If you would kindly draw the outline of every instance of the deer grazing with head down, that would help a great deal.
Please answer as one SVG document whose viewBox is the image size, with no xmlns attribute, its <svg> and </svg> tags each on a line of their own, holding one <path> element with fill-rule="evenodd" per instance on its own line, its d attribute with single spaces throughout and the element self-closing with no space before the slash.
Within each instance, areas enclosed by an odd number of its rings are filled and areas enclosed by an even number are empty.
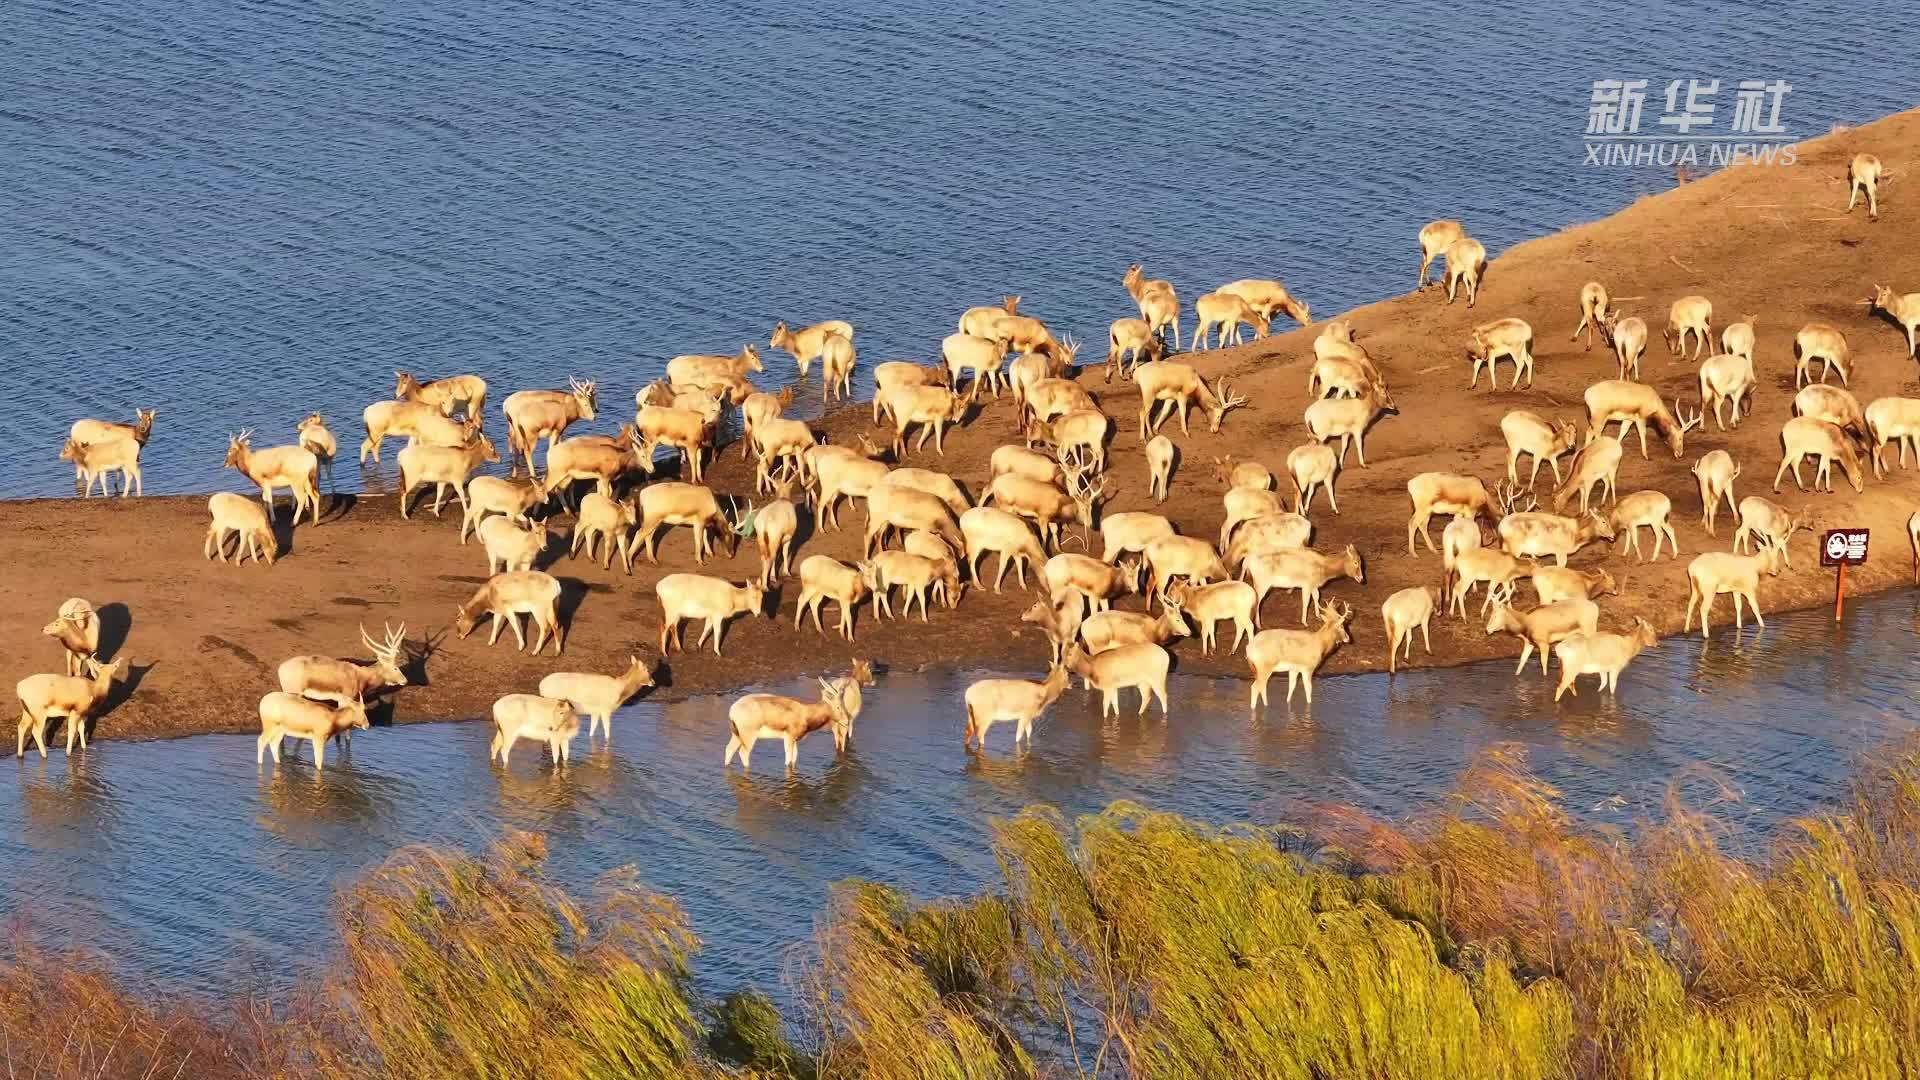
<svg viewBox="0 0 1920 1080">
<path fill-rule="evenodd" d="M 1613 541 L 1614 533 L 1609 521 L 1591 510 L 1576 518 L 1541 512 L 1529 511 L 1509 514 L 1499 521 L 1498 531 L 1507 554 L 1517 557 L 1552 558 L 1557 565 L 1565 566 L 1568 557 L 1587 544 L 1596 540 Z"/>
<path fill-rule="evenodd" d="M 1788 543 L 1794 533 L 1802 530 L 1813 531 L 1814 518 L 1809 508 L 1791 511 L 1761 496 L 1748 496 L 1739 502 L 1739 523 L 1733 536 L 1732 548 L 1735 553 L 1772 548 L 1779 550 L 1785 569 L 1792 569 Z"/>
<path fill-rule="evenodd" d="M 1243 340 L 1241 326 L 1252 326 L 1256 340 L 1265 338 L 1269 332 L 1270 323 L 1268 318 L 1263 316 L 1243 297 L 1232 293 L 1216 292 L 1196 297 L 1194 305 L 1197 326 L 1190 343 L 1195 351 L 1207 350 L 1211 332 L 1218 326 L 1218 346 L 1239 345 Z"/>
<path fill-rule="evenodd" d="M 1190 635 L 1193 629 L 1186 621 L 1181 606 L 1170 598 L 1163 598 L 1161 613 L 1157 617 L 1144 614 L 1113 609 L 1088 616 L 1079 625 L 1080 639 L 1089 653 L 1096 655 L 1121 646 L 1140 643 L 1167 644 L 1175 638 Z"/>
<path fill-rule="evenodd" d="M 983 505 L 990 503 L 1015 515 L 1033 522 L 1040 532 L 1042 542 L 1050 551 L 1060 548 L 1063 524 L 1078 524 L 1091 535 L 1099 503 L 1109 495 L 1109 482 L 1104 479 L 1095 485 L 1089 469 L 1069 469 L 1066 474 L 1068 488 L 1064 491 L 1050 484 L 1037 482 L 1015 474 L 1004 474 L 993 479 L 982 496 Z"/>
<path fill-rule="evenodd" d="M 776 739 L 784 743 L 787 772 L 796 770 L 798 745 L 803 737 L 823 729 L 830 730 L 837 752 L 844 753 L 852 735 L 854 723 L 863 706 L 861 687 L 873 685 L 875 681 L 870 661 L 855 658 L 849 675 L 833 679 L 820 678 L 821 697 L 816 703 L 762 692 L 737 698 L 729 710 L 730 737 L 723 755 L 723 767 L 729 766 L 737 753 L 744 772 L 750 771 L 750 755 L 754 745 L 762 739 Z"/>
<path fill-rule="evenodd" d="M 558 604 L 562 591 L 559 582 L 547 573 L 530 569 L 495 574 L 464 603 L 456 607 L 455 630 L 460 638 L 468 638 L 482 619 L 492 618 L 488 646 L 497 643 L 503 624 L 512 628 L 520 651 L 526 651 L 526 639 L 518 619 L 519 614 L 527 614 L 536 632 L 533 655 L 539 655 L 551 634 L 556 655 L 563 651 L 564 635 L 558 616 Z"/>
<path fill-rule="evenodd" d="M 1267 702 L 1268 683 L 1274 672 L 1285 671 L 1288 682 L 1287 701 L 1290 705 L 1296 683 L 1304 682 L 1306 704 L 1311 707 L 1313 675 L 1339 645 L 1352 642 L 1347 627 L 1352 615 L 1351 607 L 1337 600 L 1319 606 L 1317 613 L 1322 625 L 1313 630 L 1270 629 L 1259 632 L 1247 646 L 1246 656 L 1252 669 L 1253 684 L 1250 693 L 1250 709 L 1257 710 Z"/>
<path fill-rule="evenodd" d="M 1676 460 L 1684 455 L 1684 433 L 1700 425 L 1704 414 L 1699 409 L 1689 418 L 1676 401 L 1671 411 L 1655 389 L 1644 384 L 1623 380 L 1607 380 L 1589 385 L 1583 396 L 1587 407 L 1590 432 L 1604 433 L 1606 426 L 1617 421 L 1620 425 L 1618 437 L 1623 443 L 1631 429 L 1638 427 L 1643 459 L 1647 457 L 1646 432 L 1649 424 L 1666 440 Z"/>
<path fill-rule="evenodd" d="M 1590 431 L 1587 442 L 1576 455 L 1569 469 L 1566 481 L 1558 486 L 1551 497 L 1555 511 L 1563 510 L 1577 492 L 1583 514 L 1589 509 L 1591 492 L 1596 485 L 1602 487 L 1604 500 L 1614 500 L 1618 468 L 1623 454 L 1622 443 L 1617 439 Z"/>
<path fill-rule="evenodd" d="M 1751 364 L 1756 344 L 1755 323 L 1759 316 L 1755 314 L 1742 315 L 1741 320 L 1731 323 L 1721 333 L 1721 348 L 1724 353 L 1740 356 Z"/>
<path fill-rule="evenodd" d="M 711 531 L 730 541 L 729 555 L 737 548 L 737 533 L 712 490 L 701 485 L 675 482 L 662 482 L 649 485 L 639 492 L 640 523 L 628 543 L 628 560 L 634 547 L 641 548 L 649 562 L 657 562 L 657 535 L 661 527 L 688 526 L 693 529 L 693 544 L 696 560 L 703 563 L 712 552 Z"/>
<path fill-rule="evenodd" d="M 1123 512 L 1103 515 L 1100 528 L 1102 539 L 1102 561 L 1112 563 L 1123 554 L 1144 552 L 1147 545 L 1159 538 L 1174 535 L 1174 527 L 1164 516 L 1145 512 Z"/>
<path fill-rule="evenodd" d="M 272 529 L 268 508 L 255 501 L 234 493 L 222 492 L 209 497 L 210 522 L 203 546 L 204 556 L 209 559 L 217 558 L 223 563 L 227 561 L 226 542 L 229 535 L 235 538 L 234 562 L 238 564 L 250 556 L 257 562 L 261 561 L 263 553 L 266 562 L 270 567 L 279 555 L 278 540 Z"/>
<path fill-rule="evenodd" d="M 1784 452 L 1772 489 L 1779 493 L 1781 479 L 1791 469 L 1797 488 L 1805 490 L 1800 470 L 1801 462 L 1808 457 L 1815 458 L 1817 465 L 1814 481 L 1817 489 L 1832 491 L 1831 465 L 1838 460 L 1857 494 L 1865 489 L 1861 465 L 1854 440 L 1835 424 L 1813 417 L 1796 417 L 1785 422 L 1780 433 Z"/>
<path fill-rule="evenodd" d="M 1413 510 L 1408 522 L 1408 546 L 1410 556 L 1416 552 L 1415 537 L 1424 540 L 1430 552 L 1435 550 L 1428 528 L 1432 516 L 1437 513 L 1472 519 L 1483 515 L 1497 521 L 1507 510 L 1509 503 L 1518 498 L 1518 492 L 1503 488 L 1503 501 L 1498 504 L 1479 478 L 1444 472 L 1425 472 L 1410 478 L 1406 486 Z"/>
<path fill-rule="evenodd" d="M 1424 290 L 1429 284 L 1428 275 L 1432 263 L 1443 256 L 1454 242 L 1465 238 L 1466 234 L 1462 224 L 1456 220 L 1438 220 L 1429 223 L 1421 228 L 1418 235 L 1418 242 L 1421 252 L 1417 291 Z"/>
<path fill-rule="evenodd" d="M 1610 297 L 1604 285 L 1597 281 L 1588 281 L 1582 287 L 1579 294 L 1579 300 L 1582 316 L 1579 324 L 1569 340 L 1579 340 L 1583 332 L 1587 335 L 1586 350 L 1591 350 L 1595 330 L 1600 331 L 1604 342 L 1606 322 L 1609 314 Z"/>
<path fill-rule="evenodd" d="M 1504 318 L 1473 327 L 1469 338 L 1467 353 L 1471 363 L 1470 389 L 1477 385 L 1478 376 L 1483 365 L 1487 368 L 1490 378 L 1490 390 L 1497 390 L 1497 363 L 1503 357 L 1515 364 L 1510 389 L 1517 389 L 1524 373 L 1529 389 L 1533 384 L 1532 328 L 1524 319 Z"/>
<path fill-rule="evenodd" d="M 1006 510 L 993 506 L 979 506 L 968 510 L 959 517 L 958 530 L 967 565 L 967 577 L 977 586 L 981 584 L 979 561 L 985 554 L 998 554 L 997 571 L 993 591 L 999 594 L 1007 570 L 1011 565 L 1016 571 L 1021 589 L 1027 588 L 1025 573 L 1030 568 L 1039 574 L 1047 558 L 1046 552 L 1025 520 Z"/>
<path fill-rule="evenodd" d="M 1850 214 L 1858 199 L 1864 196 L 1870 221 L 1877 221 L 1877 185 L 1884 174 L 1880 160 L 1873 154 L 1863 152 L 1853 155 L 1849 162 L 1847 177 L 1849 200 L 1846 211 Z"/>
<path fill-rule="evenodd" d="M 1451 305 L 1455 300 L 1456 286 L 1464 285 L 1467 296 L 1467 306 L 1472 309 L 1477 301 L 1477 291 L 1487 263 L 1485 247 L 1478 241 L 1466 235 L 1448 244 L 1445 254 L 1447 301 Z"/>
<path fill-rule="evenodd" d="M 1249 403 L 1245 396 L 1232 394 L 1224 378 L 1210 387 L 1191 365 L 1169 361 L 1157 361 L 1136 367 L 1133 377 L 1141 395 L 1139 426 L 1141 440 L 1147 440 L 1171 415 L 1178 414 L 1183 436 L 1189 434 L 1188 412 L 1196 403 L 1208 413 L 1210 431 L 1218 432 L 1226 412 Z"/>
<path fill-rule="evenodd" d="M 1697 360 L 1712 341 L 1711 321 L 1713 310 L 1710 300 L 1703 296 L 1689 295 L 1674 301 L 1670 308 L 1669 319 L 1662 338 L 1673 356 L 1687 355 L 1689 338 L 1692 340 L 1692 359 Z"/>
<path fill-rule="evenodd" d="M 519 391 L 507 397 L 502 405 L 508 428 L 509 464 L 517 471 L 516 452 L 525 458 L 529 475 L 538 477 L 533 458 L 536 445 L 541 438 L 547 439 L 549 451 L 574 422 L 594 420 L 597 415 L 597 387 L 592 380 L 569 379 L 569 390 L 533 390 Z"/>
<path fill-rule="evenodd" d="M 1296 299 L 1283 284 L 1274 279 L 1239 279 L 1219 287 L 1214 293 L 1237 296 L 1244 300 L 1260 318 L 1270 323 L 1276 314 L 1285 314 L 1303 327 L 1313 323 L 1309 305 Z"/>
</svg>

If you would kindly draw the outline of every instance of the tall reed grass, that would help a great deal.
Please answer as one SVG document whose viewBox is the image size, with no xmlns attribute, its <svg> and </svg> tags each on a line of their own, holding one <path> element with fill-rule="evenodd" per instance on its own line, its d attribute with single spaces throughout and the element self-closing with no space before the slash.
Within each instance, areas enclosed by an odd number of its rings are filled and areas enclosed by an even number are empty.
<svg viewBox="0 0 1920 1080">
<path fill-rule="evenodd" d="M 0 1077 L 481 1078 L 745 1077 L 796 1080 L 1007 1080 L 1061 1077 L 1457 1078 L 1920 1077 L 1920 741 L 1889 748 L 1830 812 L 1793 822 L 1756 857 L 1752 839 L 1678 800 L 1629 833 L 1583 825 L 1513 748 L 1493 750 L 1464 774 L 1454 797 L 1406 821 L 1388 822 L 1338 808 L 1312 808 L 1300 826 L 1214 828 L 1124 803 L 1072 822 L 1043 807 L 991 826 L 1002 883 L 974 897 L 921 902 L 885 885 L 849 881 L 829 896 L 783 1014 L 756 990 L 705 1001 L 689 980 L 698 945 L 678 907 L 622 870 L 579 899 L 548 881 L 540 838 L 514 834 L 481 855 L 408 848 L 338 897 L 339 958 L 323 980 L 291 1000 L 212 1009 L 130 991 L 92 964 L 16 946 L 0 977 Z"/>
</svg>

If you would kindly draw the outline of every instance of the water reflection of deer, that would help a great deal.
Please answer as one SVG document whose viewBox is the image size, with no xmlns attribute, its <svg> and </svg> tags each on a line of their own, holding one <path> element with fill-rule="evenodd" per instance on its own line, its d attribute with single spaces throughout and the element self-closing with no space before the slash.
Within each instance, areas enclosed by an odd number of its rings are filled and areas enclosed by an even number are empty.
<svg viewBox="0 0 1920 1080">
<path fill-rule="evenodd" d="M 37 847 L 66 847 L 70 838 L 82 836 L 98 837 L 109 834 L 121 815 L 115 792 L 90 754 L 71 755 L 51 767 L 47 758 L 23 767 L 21 788 L 27 841 Z"/>
<path fill-rule="evenodd" d="M 310 762 L 289 756 L 277 765 L 270 762 L 259 769 L 259 786 L 263 812 L 259 821 L 260 827 L 295 840 L 309 828 L 343 824 L 359 826 L 374 824 L 388 816 L 402 793 L 395 790 L 402 783 L 377 773 L 360 770 L 353 764 L 350 750 L 343 760 L 324 770 L 316 770 Z"/>
<path fill-rule="evenodd" d="M 517 827 L 538 831 L 595 824 L 628 816 L 630 802 L 649 787 L 641 768 L 605 742 L 587 745 L 587 752 L 562 768 L 556 768 L 543 747 L 540 760 L 505 768 L 493 763 L 489 769 L 496 782 L 498 803 L 504 816 L 514 819 Z"/>
<path fill-rule="evenodd" d="M 804 773 L 749 775 L 730 771 L 725 774 L 736 801 L 736 824 L 748 836 L 767 838 L 783 832 L 796 817 L 826 820 L 837 817 L 872 779 L 872 774 L 862 761 L 855 746 L 838 756 L 817 777 Z"/>
</svg>

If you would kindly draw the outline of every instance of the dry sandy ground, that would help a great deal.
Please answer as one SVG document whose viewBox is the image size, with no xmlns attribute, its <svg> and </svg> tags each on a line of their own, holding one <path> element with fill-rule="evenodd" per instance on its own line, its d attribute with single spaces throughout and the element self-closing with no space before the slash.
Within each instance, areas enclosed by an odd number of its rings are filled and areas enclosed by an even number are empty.
<svg viewBox="0 0 1920 1080">
<path fill-rule="evenodd" d="M 1692 432 L 1680 461 L 1657 445 L 1647 461 L 1631 446 L 1619 473 L 1619 493 L 1655 487 L 1673 497 L 1683 559 L 1641 566 L 1596 544 L 1573 561 L 1629 572 L 1625 595 L 1603 601 L 1602 626 L 1618 627 L 1643 614 L 1665 633 L 1681 629 L 1685 557 L 1728 546 L 1729 523 L 1715 540 L 1702 529 L 1691 463 L 1708 450 L 1726 448 L 1745 468 L 1736 495 L 1764 492 L 1780 459 L 1778 432 L 1794 393 L 1792 334 L 1808 320 L 1830 321 L 1846 330 L 1857 363 L 1852 388 L 1863 404 L 1881 395 L 1920 395 L 1900 330 L 1859 303 L 1875 282 L 1920 291 L 1920 208 L 1907 186 L 1920 140 L 1920 111 L 1806 143 L 1798 167 L 1732 169 L 1638 202 L 1609 218 L 1495 253 L 1475 310 L 1429 289 L 1348 312 L 1388 378 L 1402 412 L 1382 419 L 1367 438 L 1368 467 L 1351 466 L 1337 481 L 1342 514 L 1315 507 L 1318 549 L 1357 545 L 1366 560 L 1366 583 L 1336 582 L 1327 593 L 1355 604 L 1354 641 L 1330 660 L 1331 673 L 1381 669 L 1386 659 L 1377 605 L 1396 588 L 1440 581 L 1438 557 L 1405 553 L 1406 479 L 1427 469 L 1472 472 L 1493 483 L 1505 468 L 1499 418 L 1513 407 L 1583 422 L 1582 389 L 1615 373 L 1611 355 L 1570 341 L 1581 283 L 1598 278 L 1657 334 L 1672 299 L 1698 292 L 1713 300 L 1715 331 L 1743 313 L 1758 313 L 1756 414 L 1736 431 Z M 569 642 L 564 658 L 533 658 L 447 633 L 455 608 L 485 576 L 481 549 L 456 544 L 457 516 L 400 522 L 388 497 L 337 504 L 319 527 L 301 527 L 279 566 L 235 568 L 203 561 L 204 499 L 7 502 L 0 551 L 11 570 L 1 585 L 0 670 L 8 679 L 59 668 L 57 646 L 39 630 L 65 596 L 85 595 L 106 614 L 108 652 L 129 658 L 133 676 L 97 729 L 107 739 L 258 729 L 254 708 L 282 657 L 304 652 L 358 653 L 358 626 L 405 620 L 415 646 L 414 681 L 383 713 L 393 721 L 483 717 L 497 694 L 529 688 L 555 668 L 612 671 L 658 636 L 658 610 L 649 587 L 661 573 L 693 567 L 686 530 L 666 534 L 662 563 L 627 574 L 561 556 L 548 568 L 565 583 Z M 791 627 L 795 588 L 782 590 L 776 619 L 735 621 L 721 661 L 709 654 L 672 655 L 659 695 L 689 695 L 844 667 L 854 650 L 894 669 L 950 662 L 1038 674 L 1045 666 L 1045 641 L 1016 621 L 1033 596 L 1013 589 L 1000 596 L 971 590 L 958 612 L 937 611 L 930 623 L 862 619 L 857 647 Z M 1183 457 L 1165 513 L 1188 535 L 1217 535 L 1222 487 L 1206 464 L 1220 453 L 1259 459 L 1280 474 L 1287 451 L 1307 439 L 1301 422 L 1314 327 L 1190 359 L 1207 375 L 1227 374 L 1254 404 L 1229 416 L 1222 433 L 1177 437 Z M 1858 593 L 1907 583 L 1911 561 L 1903 523 L 1920 502 L 1920 474 L 1896 471 L 1858 497 L 1842 482 L 1834 494 L 1784 494 L 1787 505 L 1811 505 L 1821 527 L 1864 526 L 1874 530 L 1871 562 L 1849 578 Z M 1505 316 L 1525 317 L 1536 328 L 1537 384 L 1529 390 L 1468 390 L 1463 344 L 1471 325 Z M 1082 375 L 1117 422 L 1111 455 L 1119 488 L 1107 511 L 1149 509 L 1132 386 L 1104 386 L 1095 367 Z M 917 453 L 909 463 L 945 467 L 972 492 L 984 483 L 990 450 L 1015 438 L 1010 401 L 998 401 L 949 436 L 945 459 Z M 1796 570 L 1761 587 L 1768 611 L 1831 602 L 1831 572 L 1818 569 L 1814 540 L 1801 533 L 1793 543 Z M 1884 189 L 1881 221 L 1843 214 L 1845 161 L 1857 150 L 1873 151 L 1901 180 Z M 1435 619 L 1434 653 L 1414 662 L 1449 664 L 1518 652 L 1513 638 L 1487 639 L 1478 620 Z M 1696 368 L 1653 341 L 1641 375 L 1670 398 L 1696 399 Z M 1240 656 L 1203 658 L 1190 640 L 1175 650 L 1181 671 L 1245 676 Z M 800 554 L 857 552 L 858 510 L 845 531 L 805 539 Z M 836 442 L 871 429 L 864 404 L 821 421 Z M 747 492 L 750 479 L 734 453 L 709 478 L 720 492 Z M 1264 625 L 1296 626 L 1297 602 L 1288 594 L 1268 598 Z M 708 569 L 742 579 L 757 565 L 748 548 Z M 1115 267 L 1113 315 L 1132 314 Z M 1416 265 L 1411 220 L 1406 270 Z M 1188 302 L 1199 283 L 1176 282 Z M 610 386 L 610 403 L 633 390 Z"/>
</svg>

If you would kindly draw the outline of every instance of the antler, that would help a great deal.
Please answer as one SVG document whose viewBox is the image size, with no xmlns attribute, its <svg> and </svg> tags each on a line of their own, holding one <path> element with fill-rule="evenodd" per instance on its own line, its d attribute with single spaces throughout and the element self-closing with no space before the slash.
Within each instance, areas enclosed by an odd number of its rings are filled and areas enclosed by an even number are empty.
<svg viewBox="0 0 1920 1080">
<path fill-rule="evenodd" d="M 1215 384 L 1213 391 L 1220 404 L 1222 411 L 1248 404 L 1248 399 L 1245 395 L 1233 394 L 1230 390 L 1230 385 L 1223 375 Z"/>
</svg>

